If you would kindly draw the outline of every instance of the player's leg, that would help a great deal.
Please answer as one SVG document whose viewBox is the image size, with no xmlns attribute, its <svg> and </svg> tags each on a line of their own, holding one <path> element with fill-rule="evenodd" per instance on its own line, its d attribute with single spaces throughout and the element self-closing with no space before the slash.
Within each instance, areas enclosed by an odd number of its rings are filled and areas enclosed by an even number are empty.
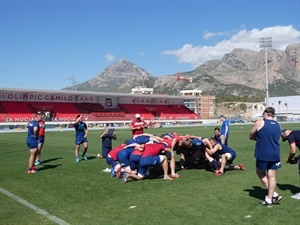
<svg viewBox="0 0 300 225">
<path fill-rule="evenodd" d="M 83 145 L 83 149 L 82 158 L 85 160 L 87 160 L 86 153 L 88 149 L 88 141 L 86 140 L 81 144 Z"/>
<path fill-rule="evenodd" d="M 75 159 L 76 157 L 75 161 L 77 162 L 81 161 L 79 159 L 79 156 L 80 144 L 76 144 L 75 147 Z"/>
<path fill-rule="evenodd" d="M 32 148 L 28 151 L 30 151 L 29 162 L 28 169 L 28 173 L 35 173 L 38 171 L 35 168 L 34 164 L 36 156 L 37 150 L 37 148 Z"/>
<path fill-rule="evenodd" d="M 35 165 L 40 165 L 41 163 L 40 159 L 41 153 L 41 151 L 43 147 L 43 141 L 42 143 L 39 139 L 38 144 L 38 146 L 36 156 Z"/>
</svg>

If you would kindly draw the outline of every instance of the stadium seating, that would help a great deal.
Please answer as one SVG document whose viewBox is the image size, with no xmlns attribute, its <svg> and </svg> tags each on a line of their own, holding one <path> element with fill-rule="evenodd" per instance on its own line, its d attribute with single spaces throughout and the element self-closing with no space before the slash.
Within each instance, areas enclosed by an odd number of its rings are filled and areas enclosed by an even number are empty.
<svg viewBox="0 0 300 225">
<path fill-rule="evenodd" d="M 108 109 L 104 108 L 100 103 L 72 103 L 50 102 L 24 102 L 2 101 L 0 103 L 0 122 L 18 122 L 31 120 L 36 112 L 41 111 L 46 111 L 51 113 L 52 120 L 57 121 L 75 121 L 78 114 L 84 114 L 84 118 L 89 121 L 108 121 L 112 120 L 116 121 L 125 120 L 131 120 L 135 118 L 135 114 L 140 114 L 142 118 L 146 120 L 162 119 L 170 120 L 193 119 L 198 119 L 201 117 L 190 110 L 183 105 L 158 105 L 136 104 L 119 104 L 118 108 Z"/>
<path fill-rule="evenodd" d="M 172 105 L 168 106 L 171 107 L 176 113 L 180 114 L 180 118 L 183 119 L 200 119 L 201 117 L 197 114 L 196 114 L 192 111 L 183 105 Z"/>
</svg>

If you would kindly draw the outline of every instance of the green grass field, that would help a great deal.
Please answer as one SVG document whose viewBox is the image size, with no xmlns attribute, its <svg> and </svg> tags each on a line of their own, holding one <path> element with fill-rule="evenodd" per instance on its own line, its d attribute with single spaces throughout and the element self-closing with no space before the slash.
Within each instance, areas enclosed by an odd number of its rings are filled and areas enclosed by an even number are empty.
<svg viewBox="0 0 300 225">
<path fill-rule="evenodd" d="M 94 157 L 101 151 L 101 144 L 99 136 L 102 130 L 90 130 L 88 138 L 89 142 L 88 161 L 82 161 L 76 164 L 74 154 L 74 131 L 55 131 L 46 133 L 46 140 L 42 153 L 43 166 L 40 166 L 40 173 L 31 175 L 27 174 L 28 158 L 29 154 L 25 141 L 25 133 L 0 133 L 1 155 L 0 172 L 0 188 L 4 189 L 70 224 L 102 225 L 111 224 L 117 225 L 142 224 L 196 224 L 218 224 L 255 224 L 259 225 L 278 224 L 299 224 L 299 217 L 296 212 L 300 207 L 300 202 L 289 197 L 299 191 L 299 176 L 296 165 L 285 164 L 284 160 L 288 155 L 289 148 L 287 143 L 281 143 L 282 168 L 278 172 L 277 179 L 278 187 L 277 191 L 283 196 L 283 200 L 278 205 L 268 208 L 258 204 L 264 197 L 266 193 L 255 173 L 255 160 L 253 156 L 255 142 L 248 140 L 248 134 L 252 125 L 236 125 L 231 127 L 231 136 L 228 143 L 237 153 L 236 164 L 243 163 L 246 167 L 247 171 L 227 171 L 224 176 L 218 177 L 211 172 L 201 169 L 188 169 L 178 172 L 182 178 L 167 182 L 161 178 L 138 181 L 129 180 L 126 184 L 122 183 L 121 179 L 111 178 L 109 173 L 102 172 L 107 166 L 106 161 Z M 0 225 L 54 224 L 54 222 L 0 192 Z M 147 132 L 157 134 L 172 131 L 176 131 L 181 134 L 192 134 L 206 137 L 210 137 L 213 133 L 213 127 L 183 127 L 148 129 Z M 132 136 L 129 130 L 121 129 L 117 131 L 117 139 L 113 145 L 115 146 Z M 283 128 L 299 129 L 299 124 L 282 124 Z"/>
</svg>

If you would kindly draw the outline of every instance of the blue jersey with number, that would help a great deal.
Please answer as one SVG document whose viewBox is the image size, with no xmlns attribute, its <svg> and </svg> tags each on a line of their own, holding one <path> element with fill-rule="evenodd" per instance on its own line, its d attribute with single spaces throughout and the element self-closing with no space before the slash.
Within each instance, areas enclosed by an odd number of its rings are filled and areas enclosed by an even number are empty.
<svg viewBox="0 0 300 225">
<path fill-rule="evenodd" d="M 257 131 L 256 137 L 256 141 L 255 152 L 254 157 L 262 161 L 271 161 L 275 162 L 275 161 L 279 162 L 280 160 L 280 146 L 279 141 L 281 134 L 281 130 L 280 126 L 278 122 L 274 120 L 270 120 L 264 119 L 264 125 L 261 129 Z"/>
</svg>

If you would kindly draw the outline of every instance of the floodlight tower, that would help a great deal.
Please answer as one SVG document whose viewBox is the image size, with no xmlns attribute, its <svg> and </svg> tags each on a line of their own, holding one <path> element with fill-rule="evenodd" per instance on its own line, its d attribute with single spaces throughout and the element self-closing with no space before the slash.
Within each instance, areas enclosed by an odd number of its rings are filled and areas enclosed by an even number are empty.
<svg viewBox="0 0 300 225">
<path fill-rule="evenodd" d="M 272 37 L 260 37 L 259 40 L 259 47 L 265 49 L 265 70 L 266 88 L 266 107 L 269 107 L 269 96 L 268 79 L 268 62 L 267 49 L 270 47 L 272 47 Z"/>
</svg>

